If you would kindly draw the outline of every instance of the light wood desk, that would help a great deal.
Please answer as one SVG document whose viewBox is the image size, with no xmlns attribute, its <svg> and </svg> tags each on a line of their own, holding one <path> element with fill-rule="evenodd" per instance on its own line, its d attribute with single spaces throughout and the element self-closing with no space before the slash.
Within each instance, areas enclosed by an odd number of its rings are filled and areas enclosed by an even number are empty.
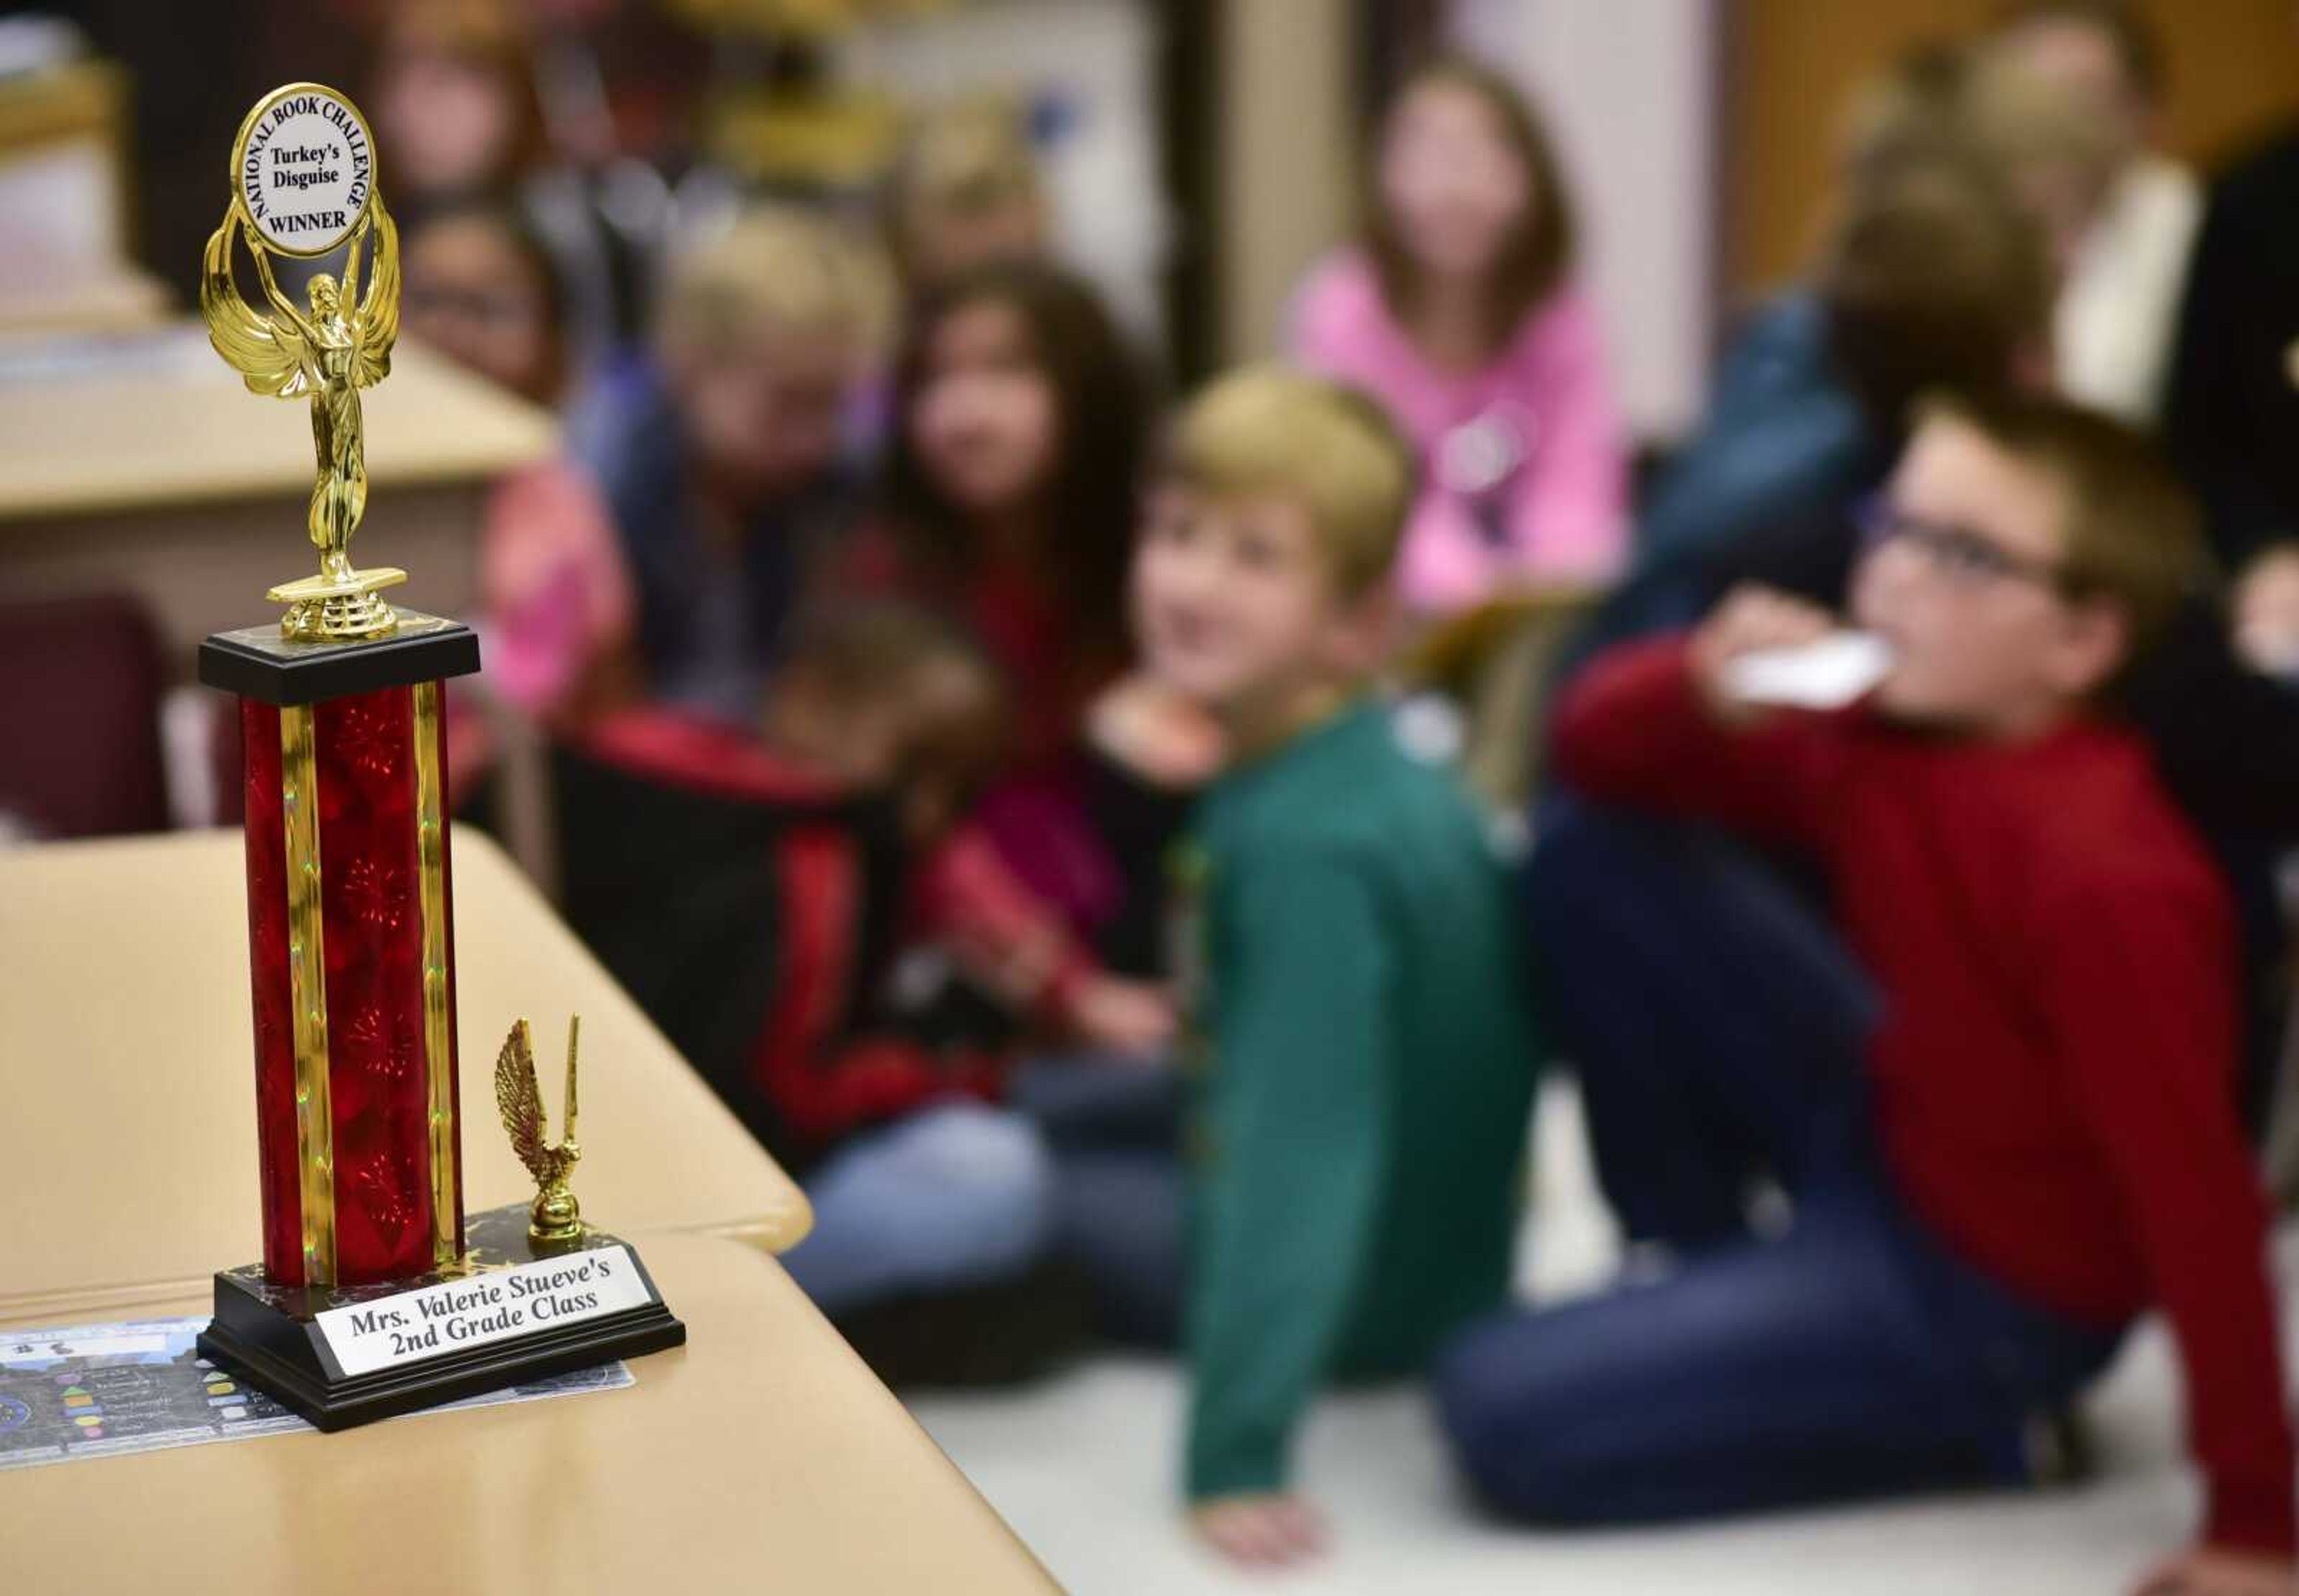
<svg viewBox="0 0 2299 1596">
<path fill-rule="evenodd" d="M 0 854 L 0 1070 L 12 1133 L 0 1164 L 0 1315 L 39 1315 L 63 1301 L 103 1307 L 100 1318 L 198 1286 L 216 1271 L 261 1257 L 243 846 L 238 831 L 212 831 L 118 841 L 54 844 Z M 511 1155 L 492 1098 L 492 1062 L 515 1018 L 532 1020 L 554 1071 L 569 1012 L 583 1015 L 584 1159 L 576 1185 L 588 1219 L 635 1240 L 666 1229 L 722 1234 L 773 1251 L 796 1244 L 812 1223 L 803 1195 L 577 942 L 486 835 L 458 827 L 452 848 L 461 1126 L 467 1212 L 532 1197 L 533 1183 Z"/>
<path fill-rule="evenodd" d="M 118 263 L 100 271 L 64 276 L 54 280 L 27 281 L 0 273 L 0 335 L 124 332 L 155 328 L 170 319 L 173 306 L 166 285 L 134 266 Z"/>
<path fill-rule="evenodd" d="M 308 404 L 253 395 L 209 345 L 203 324 L 188 320 L 132 334 L 0 338 L 0 591 L 18 598 L 129 589 L 151 604 L 176 661 L 186 669 L 203 636 L 267 618 L 266 588 L 316 569 L 304 516 L 315 474 Z M 484 493 L 501 472 L 549 454 L 557 438 L 552 420 L 403 337 L 388 378 L 362 395 L 371 497 L 353 551 L 359 564 L 401 566 L 411 578 L 391 599 L 432 614 L 473 614 Z"/>
<path fill-rule="evenodd" d="M 332 1435 L 286 1435 L 48 1466 L 0 1475 L 0 1547 L 12 1590 L 93 1592 L 228 1589 L 242 1596 L 303 1596 L 310 1592 L 456 1593 L 640 1592 L 936 1592 L 938 1596 L 1054 1590 L 1049 1575 L 770 1259 L 721 1240 L 667 1234 L 646 1240 L 642 1254 L 670 1306 L 690 1326 L 688 1346 L 633 1361 L 636 1387 L 451 1414 L 412 1416 Z M 151 1312 L 201 1314 L 206 1299 L 195 1295 Z"/>
</svg>

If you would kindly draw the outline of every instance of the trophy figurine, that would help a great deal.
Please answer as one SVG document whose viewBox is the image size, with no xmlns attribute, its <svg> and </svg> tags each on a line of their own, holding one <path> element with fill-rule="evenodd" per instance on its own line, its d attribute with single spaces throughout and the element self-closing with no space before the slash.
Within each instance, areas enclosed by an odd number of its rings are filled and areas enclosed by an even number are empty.
<svg viewBox="0 0 2299 1596">
<path fill-rule="evenodd" d="M 280 290 L 262 237 L 236 197 L 205 248 L 200 300 L 212 345 L 255 394 L 309 401 L 319 472 L 307 512 L 310 538 L 320 553 L 319 575 L 272 587 L 266 596 L 290 606 L 280 625 L 284 636 L 302 640 L 365 640 L 391 635 L 396 614 L 376 593 L 405 580 L 405 571 L 386 567 L 361 572 L 350 565 L 349 543 L 364 513 L 367 492 L 361 391 L 386 377 L 398 320 L 399 272 L 396 229 L 378 195 L 349 237 L 343 282 L 322 271 L 310 278 L 308 315 Z M 242 296 L 234 276 L 234 241 L 245 236 L 270 313 L 257 310 Z M 362 298 L 359 280 L 361 254 L 370 254 L 370 277 Z"/>
<path fill-rule="evenodd" d="M 477 636 L 458 622 L 395 607 L 378 595 L 407 579 L 396 568 L 355 569 L 349 551 L 368 499 L 361 391 L 387 378 L 400 307 L 399 252 L 366 122 L 346 96 L 318 84 L 295 83 L 263 96 L 243 123 L 231 154 L 231 199 L 205 250 L 200 301 L 214 348 L 255 395 L 309 402 L 318 469 L 305 520 L 319 570 L 269 591 L 286 612 L 275 622 L 210 636 L 199 652 L 200 679 L 238 695 L 244 745 L 245 828 L 263 1262 L 220 1273 L 203 1352 L 328 1430 L 685 1340 L 627 1245 L 580 1224 L 562 1177 L 574 1160 L 571 1043 L 568 1141 L 537 1154 L 556 1161 L 564 1221 L 550 1238 L 528 1234 L 524 1203 L 465 1218 L 461 1151 L 444 702 L 445 682 L 479 669 Z M 312 262 L 341 252 L 340 267 L 309 277 L 301 305 L 278 280 L 275 258 Z M 260 303 L 241 292 L 242 254 L 261 287 Z"/>
</svg>

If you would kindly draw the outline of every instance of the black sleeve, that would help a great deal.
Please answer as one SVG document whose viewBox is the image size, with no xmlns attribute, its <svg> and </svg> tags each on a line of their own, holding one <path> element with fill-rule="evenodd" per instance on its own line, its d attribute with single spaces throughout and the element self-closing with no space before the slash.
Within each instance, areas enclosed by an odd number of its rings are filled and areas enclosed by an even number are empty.
<svg viewBox="0 0 2299 1596">
<path fill-rule="evenodd" d="M 2215 551 L 2231 573 L 2269 543 L 2299 530 L 2299 135 L 2271 146 L 2227 176 L 2214 189 L 2191 260 L 2165 411 L 2163 435 L 2175 461 L 2204 501 Z"/>
<path fill-rule="evenodd" d="M 2299 840 L 2299 690 L 2246 668 L 2233 653 L 2222 611 L 2217 603 L 2198 598 L 2183 612 L 2174 629 L 2128 682 L 2124 699 L 2133 719 L 2153 744 L 2164 782 L 2200 830 L 2215 837 L 2239 834 L 2286 844 Z"/>
</svg>

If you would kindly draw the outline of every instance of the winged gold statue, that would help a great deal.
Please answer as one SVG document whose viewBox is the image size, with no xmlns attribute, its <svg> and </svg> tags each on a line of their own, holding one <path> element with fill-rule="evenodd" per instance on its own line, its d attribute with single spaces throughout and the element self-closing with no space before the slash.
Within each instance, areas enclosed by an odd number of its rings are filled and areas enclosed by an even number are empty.
<svg viewBox="0 0 2299 1596">
<path fill-rule="evenodd" d="M 570 1018 L 568 1046 L 564 1121 L 560 1143 L 555 1147 L 544 1143 L 545 1116 L 527 1019 L 518 1019 L 498 1056 L 494 1075 L 497 1103 L 514 1152 L 539 1185 L 531 1210 L 529 1235 L 539 1243 L 573 1240 L 584 1234 L 578 1206 L 569 1183 L 582 1152 L 577 1138 L 577 1067 L 579 1018 Z"/>
<path fill-rule="evenodd" d="M 311 541 L 320 550 L 320 575 L 272 588 L 267 596 L 291 606 L 281 624 L 285 636 L 305 640 L 369 638 L 390 635 L 396 614 L 375 592 L 406 579 L 403 571 L 385 567 L 361 572 L 352 566 L 348 546 L 364 512 L 368 489 L 360 392 L 386 377 L 398 328 L 401 293 L 397 232 L 378 191 L 348 238 L 341 283 L 324 271 L 309 279 L 307 308 L 301 308 L 278 285 L 265 245 L 237 195 L 205 247 L 200 303 L 214 348 L 257 395 L 310 401 L 318 474 L 306 517 Z M 243 240 L 253 261 L 269 312 L 246 302 L 235 278 L 234 240 Z M 361 287 L 361 254 L 370 257 L 369 280 Z"/>
</svg>

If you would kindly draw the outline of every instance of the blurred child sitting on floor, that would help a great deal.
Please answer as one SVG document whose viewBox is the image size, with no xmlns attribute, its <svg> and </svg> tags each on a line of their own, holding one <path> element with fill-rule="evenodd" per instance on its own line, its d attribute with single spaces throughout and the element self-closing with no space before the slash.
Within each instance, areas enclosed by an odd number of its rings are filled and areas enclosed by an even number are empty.
<svg viewBox="0 0 2299 1596">
<path fill-rule="evenodd" d="M 882 520 L 843 562 L 850 587 L 899 594 L 948 617 L 976 639 L 1004 677 L 1016 712 L 1008 753 L 960 836 L 929 868 L 950 935 L 973 941 L 972 902 L 1000 874 L 1037 898 L 1070 934 L 1063 957 L 1012 962 L 1007 985 L 1013 1005 L 1087 1046 L 1139 1052 L 1160 1048 L 1173 1030 L 1172 1003 L 1158 987 L 1162 854 L 1200 771 L 1133 754 L 1146 716 L 1126 712 L 1103 718 L 1119 736 L 1090 736 L 1090 719 L 1125 667 L 1125 569 L 1137 517 L 1149 407 L 1144 379 L 1091 289 L 1072 276 L 1040 263 L 978 265 L 942 287 L 915 308 L 900 362 Z"/>
<path fill-rule="evenodd" d="M 561 455 L 506 473 L 489 492 L 480 553 L 482 628 L 487 664 L 485 688 L 532 716 L 563 727 L 616 700 L 625 687 L 635 611 L 631 586 L 609 510 L 587 472 Z M 491 202 L 447 205 L 411 224 L 404 235 L 404 322 L 409 334 L 535 404 L 554 408 L 562 398 L 566 361 L 560 285 L 549 257 L 515 212 Z"/>
<path fill-rule="evenodd" d="M 768 747 L 850 791 L 884 798 L 904 862 L 903 933 L 909 952 L 900 982 L 908 1006 L 925 1008 L 942 993 L 961 991 L 970 1021 L 958 1027 L 969 1040 L 1001 1048 L 1042 1039 L 1031 1007 L 1058 975 L 1094 962 L 1060 916 L 1009 872 L 971 819 L 984 790 L 1003 769 L 1011 712 L 1009 686 L 974 644 L 940 617 L 898 601 L 875 600 L 839 604 L 800 622 L 789 654 L 769 689 L 764 729 Z"/>
<path fill-rule="evenodd" d="M 587 735 L 578 751 L 592 797 L 576 819 L 593 852 L 615 852 L 614 827 L 644 823 L 627 852 L 661 861 L 636 877 L 612 858 L 592 869 L 570 913 L 739 1118 L 805 1183 L 817 1218 L 810 1238 L 785 1260 L 801 1284 L 871 1353 L 856 1316 L 918 1319 L 919 1300 L 1013 1284 L 1034 1263 L 1044 1223 L 1046 1163 L 1032 1129 L 988 1105 L 1002 1093 L 1010 1034 L 975 1024 L 957 980 L 920 977 L 919 963 L 953 965 L 919 928 L 913 867 L 937 850 L 997 762 L 1007 714 L 1002 685 L 967 639 L 918 610 L 879 602 L 817 611 L 797 624 L 755 731 L 655 704 L 613 716 Z M 1006 918 L 1017 944 L 1034 927 L 1026 903 Z M 632 919 L 648 927 L 633 946 Z"/>
<path fill-rule="evenodd" d="M 850 943 L 845 978 L 823 981 L 776 994 L 782 1016 L 751 1060 L 753 1081 L 785 1146 L 803 1165 L 816 1225 L 785 1261 L 798 1283 L 873 1356 L 887 1326 L 857 1329 L 857 1315 L 914 1312 L 919 1298 L 1013 1282 L 1026 1274 L 1038 1253 L 1045 1223 L 1046 1160 L 1027 1125 L 985 1104 L 1002 1092 L 1004 1053 L 967 1036 L 942 1035 L 931 1013 L 944 983 L 917 978 L 916 961 L 935 953 L 916 943 L 916 917 L 901 915 L 894 929 L 909 954 L 875 959 Z M 921 611 L 882 602 L 831 610 L 800 625 L 770 690 L 763 725 L 768 753 L 849 794 L 875 795 L 890 806 L 900 860 L 915 860 L 940 845 L 996 765 L 1008 713 L 1001 683 L 980 654 L 955 631 Z M 1026 902 L 1008 913 L 1014 944 L 1058 930 L 1033 926 Z M 807 926 L 788 925 L 784 935 L 809 936 Z M 914 1371 L 882 1366 L 889 1378 Z"/>
<path fill-rule="evenodd" d="M 2042 232 L 1963 107 L 1965 69 L 1961 55 L 1927 50 L 1870 85 L 1857 100 L 1826 236 L 1805 282 L 1771 296 L 1737 327 L 1718 363 L 1700 426 L 1676 450 L 1640 507 L 1634 566 L 1604 608 L 1584 648 L 1693 622 L 1730 583 L 1719 573 L 1759 558 L 1806 564 L 1805 545 L 1841 546 L 1853 507 L 1881 485 L 1905 445 L 1910 406 L 1920 393 L 1939 391 L 1982 396 L 2047 380 L 2053 273 Z"/>
<path fill-rule="evenodd" d="M 751 212 L 672 262 L 652 351 L 603 370 L 570 428 L 577 450 L 604 486 L 638 590 L 638 648 L 653 696 L 741 725 L 754 724 L 786 622 L 851 504 L 842 453 L 847 403 L 874 337 L 880 309 L 876 273 L 828 225 L 793 211 Z"/>
<path fill-rule="evenodd" d="M 1058 1159 L 1056 1243 L 1137 1326 L 1181 1335 L 1191 1367 L 1186 1487 L 1198 1531 L 1241 1562 L 1286 1563 L 1313 1552 L 1322 1534 L 1313 1511 L 1289 1489 L 1289 1444 L 1318 1388 L 1337 1378 L 1417 1372 L 1443 1335 L 1506 1293 L 1536 1052 L 1503 876 L 1473 807 L 1447 774 L 1414 757 L 1366 685 L 1385 652 L 1393 558 L 1413 491 L 1411 452 L 1372 401 L 1321 378 L 1263 368 L 1220 380 L 1183 411 L 1134 564 L 1134 603 L 1150 671 L 1220 722 L 1234 763 L 1200 801 L 1187 891 L 1195 922 L 1188 960 L 1200 976 L 1183 1062 L 1200 1075 L 1187 1170 L 1168 1144 L 1162 1182 L 1104 1185 L 1109 1164 L 1081 1147 Z M 1186 1251 L 1181 1239 L 1184 1187 L 1196 1220 Z"/>
<path fill-rule="evenodd" d="M 1570 197 L 1549 138 L 1527 100 L 1496 71 L 1460 59 L 1415 71 L 1388 112 L 1368 181 L 1365 241 L 1320 265 L 1299 292 L 1293 352 L 1308 367 L 1360 385 L 1383 403 L 1411 438 L 1422 462 L 1421 486 L 1400 557 L 1398 592 L 1409 611 L 1440 616 L 1469 608 L 1512 584 L 1608 579 L 1623 565 L 1629 543 L 1627 449 L 1591 307 L 1573 280 L 1574 228 Z"/>
<path fill-rule="evenodd" d="M 2193 1450 L 2211 1489 L 2201 1545 L 2148 1589 L 2209 1593 L 2286 1588 L 2294 1544 L 2293 1443 L 2267 1264 L 2266 1206 L 2235 1115 L 2237 961 L 2228 892 L 2162 788 L 2145 744 L 2107 709 L 2112 691 L 2175 616 L 2200 561 L 2195 511 L 2146 443 L 2118 424 L 2052 400 L 1930 406 L 1872 521 L 1851 607 L 1891 657 L 1872 696 L 1834 712 L 1758 709 L 1735 682 L 1743 660 L 1830 633 L 1829 612 L 1763 590 L 1740 589 L 1691 636 L 1633 645 L 1598 661 L 1557 711 L 1556 754 L 1566 782 L 1592 804 L 1550 816 L 1533 864 L 1534 907 L 1564 1051 L 1578 1063 L 1601 1181 L 1632 1240 L 1670 1249 L 1673 1270 L 1585 1301 L 1510 1315 L 1464 1336 L 1440 1373 L 1443 1418 L 1470 1477 L 1497 1509 L 1542 1523 L 1638 1523 L 1948 1486 L 2047 1480 L 2070 1467 L 2064 1409 L 2109 1366 L 2131 1320 L 2155 1305 L 2169 1315 L 2185 1369 Z M 1700 822 L 1809 857 L 1826 875 L 1846 948 L 1758 862 L 1666 820 Z M 1752 1234 L 1747 1194 L 1768 1174 L 1794 1204 L 1786 1234 Z"/>
<path fill-rule="evenodd" d="M 1919 395 L 1941 393 L 1974 398 L 2046 392 L 2052 376 L 2049 310 L 2054 277 L 2039 220 L 2066 209 L 2048 197 L 2082 191 L 2080 113 L 2064 94 L 2002 64 L 1977 72 L 1960 53 L 1919 52 L 1869 88 L 1846 154 L 1844 194 L 1812 287 L 1784 293 L 1758 312 L 1726 357 L 1704 427 L 1681 450 L 1647 505 L 1638 567 L 1581 646 L 1692 623 L 1730 587 L 1749 581 L 1840 609 L 1863 543 L 1859 512 L 1902 454 Z M 2148 741 L 2166 785 L 2236 888 L 2248 981 L 2246 1112 L 2259 1112 L 2283 1042 L 2287 932 L 2275 902 L 2273 859 L 2299 828 L 2299 701 L 2237 659 L 2217 592 L 2198 582 L 2179 619 L 2122 686 L 2125 717 Z"/>
</svg>

